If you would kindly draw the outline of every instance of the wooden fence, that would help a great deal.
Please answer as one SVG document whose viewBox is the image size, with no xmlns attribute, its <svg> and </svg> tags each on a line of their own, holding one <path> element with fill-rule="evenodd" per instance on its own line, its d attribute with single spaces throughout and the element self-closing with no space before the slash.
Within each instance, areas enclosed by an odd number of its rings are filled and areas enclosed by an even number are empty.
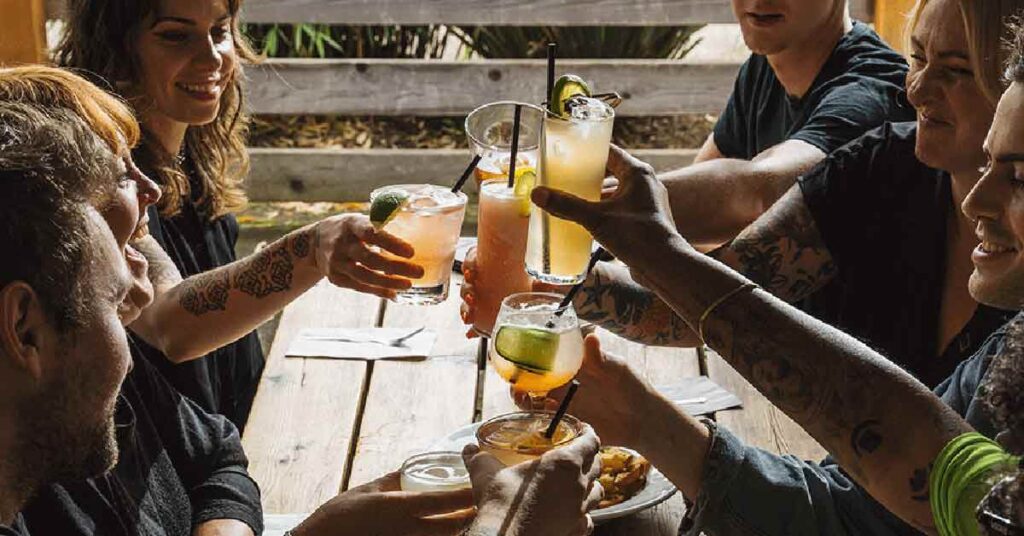
<svg viewBox="0 0 1024 536">
<path fill-rule="evenodd" d="M 306 114 L 460 116 L 487 102 L 509 99 L 541 102 L 546 71 L 542 60 L 478 60 L 472 61 L 357 59 L 308 60 L 274 59 L 248 70 L 251 111 L 260 114 Z M 587 25 L 668 25 L 733 22 L 731 0 L 248 0 L 243 10 L 246 22 L 274 23 L 311 22 L 345 24 L 407 24 L 530 25 L 582 26 Z M 471 157 L 467 150 L 252 149 L 253 162 L 249 196 L 257 201 L 335 201 L 365 199 L 375 186 L 396 182 L 452 182 Z M 626 99 L 618 111 L 621 116 L 647 116 L 718 112 L 728 97 L 738 65 L 734 63 L 694 63 L 686 60 L 560 60 L 560 72 L 577 72 L 599 90 L 617 90 Z M 694 150 L 668 149 L 637 152 L 661 170 L 690 164 Z M 871 0 L 850 0 L 854 16 L 862 20 L 871 19 Z M 61 17 L 63 0 L 46 0 L 50 17 Z"/>
</svg>

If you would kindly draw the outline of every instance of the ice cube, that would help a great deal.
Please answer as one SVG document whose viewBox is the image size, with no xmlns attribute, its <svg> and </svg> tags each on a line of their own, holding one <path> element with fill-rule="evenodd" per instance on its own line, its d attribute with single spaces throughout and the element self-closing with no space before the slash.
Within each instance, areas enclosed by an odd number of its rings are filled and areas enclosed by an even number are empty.
<svg viewBox="0 0 1024 536">
<path fill-rule="evenodd" d="M 571 102 L 570 111 L 571 117 L 576 120 L 585 121 L 597 121 L 613 117 L 614 113 L 612 109 L 609 105 L 598 99 L 583 97 L 574 97 Z"/>
</svg>

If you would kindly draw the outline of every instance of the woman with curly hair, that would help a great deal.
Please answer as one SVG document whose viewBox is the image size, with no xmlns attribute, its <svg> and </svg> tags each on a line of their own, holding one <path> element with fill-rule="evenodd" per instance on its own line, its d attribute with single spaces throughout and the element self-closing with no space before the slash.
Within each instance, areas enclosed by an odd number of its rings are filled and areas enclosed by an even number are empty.
<svg viewBox="0 0 1024 536">
<path fill-rule="evenodd" d="M 164 190 L 159 204 L 149 211 L 149 237 L 141 237 L 134 245 L 148 258 L 157 299 L 130 328 L 145 341 L 143 351 L 180 391 L 210 411 L 224 414 L 240 428 L 244 428 L 264 365 L 264 357 L 254 329 L 325 276 L 336 285 L 389 298 L 423 273 L 421 268 L 407 261 L 387 259 L 377 248 L 408 259 L 414 251 L 409 244 L 385 232 L 376 230 L 364 215 L 348 214 L 331 217 L 293 232 L 246 259 L 236 260 L 235 247 L 239 229 L 233 214 L 247 201 L 241 186 L 249 165 L 244 142 L 248 120 L 244 112 L 242 64 L 256 59 L 239 32 L 240 0 L 71 0 L 66 33 L 55 55 L 59 64 L 91 75 L 102 85 L 112 88 L 133 106 L 143 128 L 143 141 L 133 154 L 134 161 Z"/>
</svg>

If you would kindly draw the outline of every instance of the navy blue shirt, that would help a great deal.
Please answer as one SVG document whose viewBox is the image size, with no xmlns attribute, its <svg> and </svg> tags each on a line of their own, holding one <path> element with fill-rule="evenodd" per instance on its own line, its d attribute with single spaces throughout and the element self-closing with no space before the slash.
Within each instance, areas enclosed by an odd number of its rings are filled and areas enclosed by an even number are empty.
<svg viewBox="0 0 1024 536">
<path fill-rule="evenodd" d="M 906 102 L 904 89 L 907 65 L 902 56 L 887 46 L 869 26 L 855 21 L 852 30 L 842 37 L 822 67 L 808 91 L 800 99 L 790 96 L 777 78 L 765 56 L 752 54 L 739 71 L 732 94 L 714 129 L 714 141 L 724 157 L 750 160 L 765 150 L 790 139 L 804 141 L 827 154 L 886 121 L 905 121 L 915 119 L 914 111 Z"/>
</svg>

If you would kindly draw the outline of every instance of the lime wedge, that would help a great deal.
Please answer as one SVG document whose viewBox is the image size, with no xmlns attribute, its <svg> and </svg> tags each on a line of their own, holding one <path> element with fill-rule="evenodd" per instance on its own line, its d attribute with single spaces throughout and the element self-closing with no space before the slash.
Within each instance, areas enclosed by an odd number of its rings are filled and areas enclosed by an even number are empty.
<svg viewBox="0 0 1024 536">
<path fill-rule="evenodd" d="M 397 216 L 402 207 L 408 202 L 409 194 L 403 191 L 389 191 L 381 194 L 375 197 L 370 208 L 370 219 L 372 224 L 378 229 L 382 228 L 393 219 Z"/>
<path fill-rule="evenodd" d="M 560 340 L 559 335 L 543 329 L 513 326 L 501 326 L 495 338 L 495 349 L 500 356 L 522 369 L 539 374 L 547 373 L 553 371 Z"/>
<path fill-rule="evenodd" d="M 530 197 L 532 191 L 536 184 L 537 176 L 535 172 L 531 169 L 520 174 L 517 169 L 514 187 L 514 194 L 520 203 L 519 212 L 521 216 L 529 216 L 531 211 L 532 203 Z"/>
<path fill-rule="evenodd" d="M 566 103 L 573 97 L 579 95 L 590 97 L 592 93 L 588 85 L 583 79 L 576 75 L 566 74 L 557 79 L 553 87 L 549 100 L 549 111 L 554 114 L 560 117 L 567 117 L 568 113 L 566 107 Z"/>
</svg>

